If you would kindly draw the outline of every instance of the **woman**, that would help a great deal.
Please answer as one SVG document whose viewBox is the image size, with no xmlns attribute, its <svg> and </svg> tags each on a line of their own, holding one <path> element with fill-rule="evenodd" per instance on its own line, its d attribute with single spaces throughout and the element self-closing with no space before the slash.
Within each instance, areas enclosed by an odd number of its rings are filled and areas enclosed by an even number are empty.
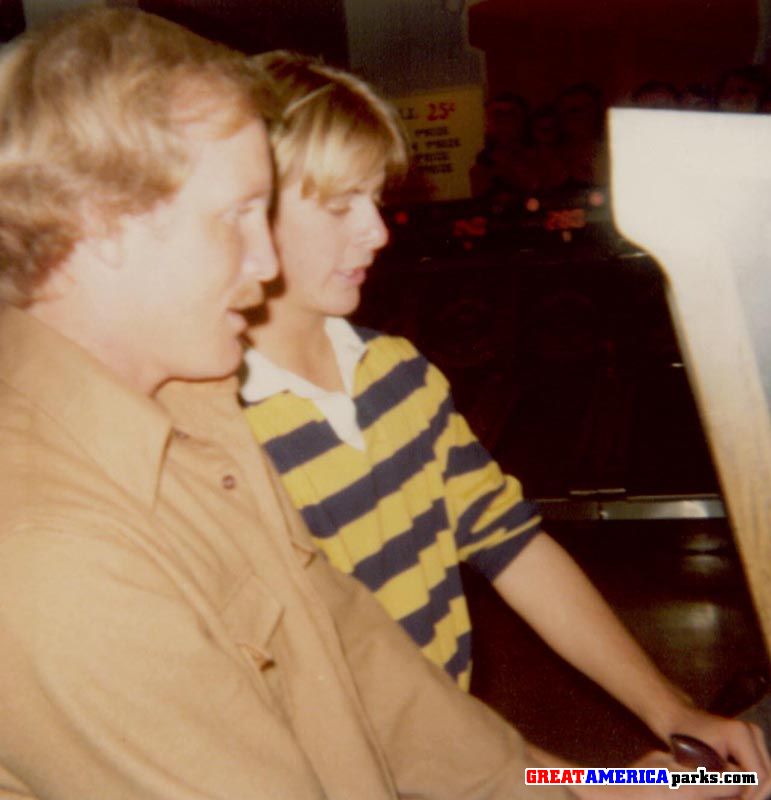
<svg viewBox="0 0 771 800">
<path fill-rule="evenodd" d="M 278 191 L 273 230 L 283 281 L 269 299 L 267 319 L 253 327 L 242 394 L 250 426 L 271 457 L 318 544 L 333 564 L 363 581 L 429 657 L 466 689 L 470 678 L 470 623 L 457 565 L 462 559 L 484 572 L 503 596 L 558 652 L 633 710 L 664 740 L 675 732 L 701 737 L 745 767 L 764 774 L 769 763 L 758 732 L 741 723 L 721 720 L 692 708 L 644 655 L 569 556 L 541 528 L 536 510 L 523 499 L 518 481 L 502 474 L 453 407 L 446 379 L 405 340 L 350 326 L 343 317 L 356 309 L 367 269 L 388 238 L 377 206 L 385 180 L 404 169 L 408 154 L 395 112 L 358 78 L 303 57 L 280 52 L 258 56 L 253 66 L 272 75 L 279 107 L 271 132 L 277 171 Z"/>
<path fill-rule="evenodd" d="M 242 391 L 252 429 L 272 457 L 291 496 L 323 551 L 337 567 L 362 579 L 429 657 L 468 689 L 470 674 L 470 624 L 458 568 L 458 560 L 467 560 L 494 579 L 538 531 L 539 520 L 532 506 L 522 501 L 519 483 L 502 475 L 452 406 L 446 381 L 407 341 L 353 328 L 343 317 L 356 309 L 366 272 L 388 235 L 377 206 L 386 178 L 405 169 L 406 146 L 394 111 L 358 78 L 300 57 L 278 52 L 258 59 L 274 77 L 282 113 L 272 135 L 279 188 L 273 234 L 282 267 L 282 285 L 269 299 L 267 321 L 253 329 L 255 348 L 247 352 L 248 378 Z"/>
</svg>

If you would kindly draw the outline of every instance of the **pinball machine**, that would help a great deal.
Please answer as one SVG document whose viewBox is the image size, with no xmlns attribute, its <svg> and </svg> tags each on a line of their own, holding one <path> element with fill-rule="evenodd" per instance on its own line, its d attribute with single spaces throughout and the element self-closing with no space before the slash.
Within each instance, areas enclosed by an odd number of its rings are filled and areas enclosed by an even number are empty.
<svg viewBox="0 0 771 800">
<path fill-rule="evenodd" d="M 771 385 L 771 116 L 615 109 L 610 112 L 611 184 L 615 222 L 623 233 L 656 258 L 664 272 L 671 311 L 683 356 L 720 482 L 722 493 L 768 649 L 771 645 L 771 430 L 769 419 Z"/>
</svg>

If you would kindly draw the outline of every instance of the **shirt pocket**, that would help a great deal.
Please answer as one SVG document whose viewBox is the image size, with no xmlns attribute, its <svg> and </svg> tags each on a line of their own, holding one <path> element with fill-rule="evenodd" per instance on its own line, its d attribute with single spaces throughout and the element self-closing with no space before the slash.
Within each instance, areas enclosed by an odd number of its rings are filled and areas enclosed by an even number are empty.
<svg viewBox="0 0 771 800">
<path fill-rule="evenodd" d="M 242 581 L 227 603 L 222 613 L 223 622 L 233 641 L 252 671 L 254 682 L 258 690 L 272 706 L 285 712 L 285 695 L 274 653 L 277 637 L 281 635 L 281 622 L 283 615 L 283 607 L 270 590 L 255 574 L 249 574 Z"/>
</svg>

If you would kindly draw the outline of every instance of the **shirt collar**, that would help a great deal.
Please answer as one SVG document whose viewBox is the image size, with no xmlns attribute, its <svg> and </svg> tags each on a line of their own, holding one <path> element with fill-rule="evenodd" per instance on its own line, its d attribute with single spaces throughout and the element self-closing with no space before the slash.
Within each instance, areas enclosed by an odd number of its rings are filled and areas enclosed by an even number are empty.
<svg viewBox="0 0 771 800">
<path fill-rule="evenodd" d="M 171 416 L 160 404 L 127 386 L 111 371 L 74 343 L 25 312 L 11 306 L 0 309 L 0 380 L 22 395 L 70 436 L 80 449 L 101 467 L 109 477 L 149 507 L 153 505 L 158 487 L 161 466 L 172 424 Z"/>
<path fill-rule="evenodd" d="M 275 364 L 254 348 L 250 348 L 245 352 L 246 377 L 240 391 L 242 399 L 247 403 L 255 403 L 285 391 L 290 391 L 300 397 L 314 400 L 330 392 Z M 347 320 L 340 317 L 327 317 L 325 321 L 325 331 L 332 345 L 346 392 L 349 396 L 353 395 L 356 366 L 367 351 L 367 347 Z"/>
</svg>

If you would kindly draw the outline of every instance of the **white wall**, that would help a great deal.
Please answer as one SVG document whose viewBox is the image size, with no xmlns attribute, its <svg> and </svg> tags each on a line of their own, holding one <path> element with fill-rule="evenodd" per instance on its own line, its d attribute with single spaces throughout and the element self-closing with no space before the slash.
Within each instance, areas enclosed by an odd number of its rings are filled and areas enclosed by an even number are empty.
<svg viewBox="0 0 771 800">
<path fill-rule="evenodd" d="M 136 0 L 22 0 L 26 23 L 28 27 L 33 26 L 44 21 L 52 15 L 76 8 L 87 4 L 92 5 L 101 3 L 107 5 L 137 5 Z"/>
<path fill-rule="evenodd" d="M 43 21 L 52 14 L 70 9 L 84 4 L 85 0 L 22 0 L 26 22 L 28 27 L 35 25 Z"/>
<path fill-rule="evenodd" d="M 484 74 L 482 54 L 470 48 L 468 42 L 465 0 L 344 0 L 348 33 L 348 43 L 351 69 L 373 83 L 386 94 L 393 97 L 408 94 L 414 91 L 482 83 Z"/>
</svg>

